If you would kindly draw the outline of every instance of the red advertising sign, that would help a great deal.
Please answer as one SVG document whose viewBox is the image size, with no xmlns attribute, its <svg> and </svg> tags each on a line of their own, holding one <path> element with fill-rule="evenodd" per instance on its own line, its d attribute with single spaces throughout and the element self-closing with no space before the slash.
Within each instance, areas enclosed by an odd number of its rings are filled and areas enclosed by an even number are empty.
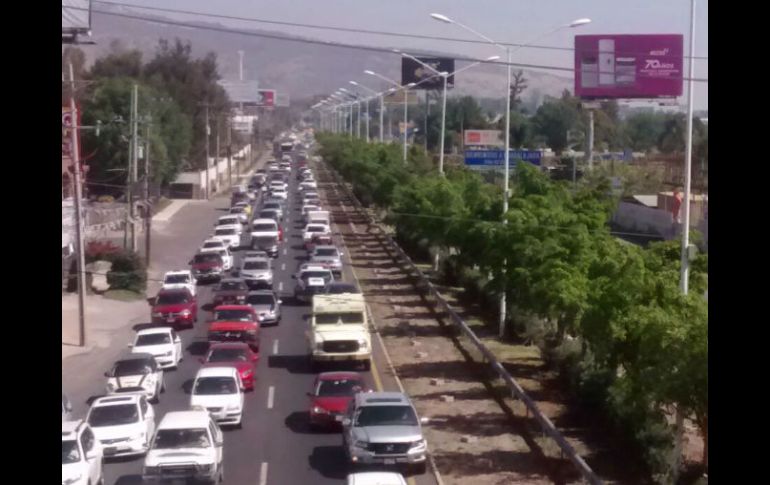
<svg viewBox="0 0 770 485">
<path fill-rule="evenodd" d="M 575 35 L 575 95 L 585 99 L 646 98 L 676 97 L 682 95 L 683 85 L 683 35 L 677 34 L 625 35 Z"/>
</svg>

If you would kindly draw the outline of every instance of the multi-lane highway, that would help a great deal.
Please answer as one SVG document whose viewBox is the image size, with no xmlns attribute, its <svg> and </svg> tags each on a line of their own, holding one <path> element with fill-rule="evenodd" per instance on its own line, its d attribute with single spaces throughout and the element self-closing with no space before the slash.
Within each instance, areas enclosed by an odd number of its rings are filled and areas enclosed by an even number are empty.
<svg viewBox="0 0 770 485">
<path fill-rule="evenodd" d="M 350 470 L 346 462 L 339 432 L 312 432 L 308 425 L 308 396 L 315 375 L 308 365 L 305 332 L 308 328 L 309 306 L 296 303 L 292 297 L 294 281 L 291 276 L 307 257 L 302 241 L 297 182 L 292 172 L 288 206 L 290 210 L 283 223 L 285 234 L 278 256 L 274 261 L 274 289 L 283 297 L 283 316 L 280 325 L 261 329 L 261 358 L 257 366 L 255 391 L 247 393 L 242 429 L 225 429 L 224 459 L 225 483 L 238 484 L 274 484 L 278 485 L 343 483 Z M 158 422 L 167 411 L 188 409 L 192 380 L 200 365 L 199 359 L 205 354 L 207 321 L 211 314 L 201 309 L 195 328 L 181 332 L 185 351 L 184 358 L 177 370 L 166 373 L 166 389 L 155 409 Z M 160 236 L 169 244 L 174 244 L 174 238 L 179 238 L 178 249 L 164 260 L 165 270 L 183 268 L 194 251 L 211 232 L 217 218 L 229 209 L 228 199 L 220 197 L 207 204 L 188 208 L 176 216 L 187 222 L 180 234 L 168 233 Z M 88 365 L 88 355 L 78 357 L 79 375 L 63 377 L 63 385 L 68 383 L 77 415 L 83 416 L 89 399 L 104 394 L 104 368 L 100 365 Z M 141 474 L 143 458 L 110 460 L 105 463 L 105 484 L 110 485 L 142 484 Z M 373 360 L 371 372 L 362 372 L 370 389 L 398 391 L 398 387 L 390 374 L 378 340 L 373 338 Z M 344 243 L 335 230 L 335 241 L 346 254 L 343 281 L 354 281 L 355 276 Z M 198 304 L 203 307 L 212 300 L 212 286 L 198 286 Z M 425 485 L 436 483 L 429 472 L 419 476 L 408 476 L 409 483 Z M 326 191 L 334 188 L 319 183 L 319 191 L 324 202 Z M 113 346 L 125 348 L 125 341 L 119 336 Z M 236 267 L 243 251 L 235 251 Z"/>
</svg>

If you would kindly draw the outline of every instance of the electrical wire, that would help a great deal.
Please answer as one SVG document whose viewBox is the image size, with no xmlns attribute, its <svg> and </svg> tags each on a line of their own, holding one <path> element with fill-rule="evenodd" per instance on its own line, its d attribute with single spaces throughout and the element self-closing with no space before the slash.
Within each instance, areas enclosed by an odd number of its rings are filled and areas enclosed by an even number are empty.
<svg viewBox="0 0 770 485">
<path fill-rule="evenodd" d="M 93 3 L 98 3 L 106 5 L 135 8 L 144 10 L 200 16 L 210 18 L 233 20 L 258 23 L 325 30 L 350 33 L 360 33 L 385 36 L 421 39 L 485 45 L 490 43 L 482 40 L 466 39 L 452 37 L 432 36 L 399 32 L 382 31 L 369 29 L 354 28 L 273 20 L 250 17 L 245 17 L 176 9 L 144 6 L 127 3 L 93 0 Z M 575 48 L 555 46 L 548 46 L 533 44 L 523 44 L 500 42 L 500 45 L 511 47 L 566 51 L 575 52 Z M 644 52 L 619 51 L 611 51 L 615 54 L 630 55 L 644 55 Z M 693 59 L 700 60 L 708 60 L 707 56 L 694 56 Z M 662 58 L 674 56 L 658 56 Z M 683 56 L 685 60 L 691 56 Z"/>
<path fill-rule="evenodd" d="M 281 35 L 254 32 L 223 27 L 207 26 L 193 23 L 148 17 L 132 14 L 119 13 L 93 9 L 90 12 L 116 17 L 137 20 L 165 25 L 170 25 L 192 29 L 234 34 L 260 38 L 269 38 L 279 40 L 309 44 L 391 54 L 395 55 L 391 49 L 342 43 L 329 41 L 303 39 Z M 531 69 L 538 69 L 574 73 L 574 67 L 551 66 L 547 65 L 524 63 L 480 60 L 475 58 L 455 55 L 455 60 L 470 62 L 476 62 L 498 66 L 507 66 Z M 693 82 L 708 83 L 708 78 L 672 77 L 665 78 L 669 80 L 692 80 Z M 646 77 L 658 79 L 658 77 L 651 74 L 638 73 L 637 77 Z M 77 7 L 65 7 L 72 10 L 89 11 L 89 9 Z M 419 56 L 430 56 L 430 54 L 415 53 Z"/>
</svg>

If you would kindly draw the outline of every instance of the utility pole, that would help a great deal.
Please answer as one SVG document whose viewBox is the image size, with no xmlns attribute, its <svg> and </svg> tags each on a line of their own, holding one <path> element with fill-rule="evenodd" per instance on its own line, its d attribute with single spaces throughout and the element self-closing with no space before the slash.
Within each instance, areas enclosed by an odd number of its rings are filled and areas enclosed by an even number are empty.
<svg viewBox="0 0 770 485">
<path fill-rule="evenodd" d="M 149 186 L 150 170 L 150 123 L 147 123 L 146 129 L 145 152 L 144 177 L 145 222 L 145 246 L 146 266 L 149 270 L 151 253 L 151 224 L 152 214 L 150 200 Z"/>
<path fill-rule="evenodd" d="M 129 192 L 128 207 L 130 221 L 131 241 L 130 251 L 137 251 L 137 238 L 135 220 L 135 216 L 133 200 L 134 198 L 133 189 L 138 177 L 138 89 L 138 85 L 133 83 L 132 100 L 132 142 L 133 146 L 131 163 Z"/>
<path fill-rule="evenodd" d="M 209 153 L 210 149 L 209 144 L 210 133 L 209 118 L 209 106 L 207 102 L 205 105 L 205 129 L 206 133 L 205 146 L 205 193 L 205 198 L 208 200 L 210 196 L 209 193 L 210 186 L 209 169 Z"/>
<path fill-rule="evenodd" d="M 227 122 L 227 149 L 228 171 L 228 177 L 231 188 L 233 184 L 232 173 L 231 161 L 232 153 L 231 128 L 231 119 L 228 115 Z"/>
<path fill-rule="evenodd" d="M 82 195 L 81 176 L 81 169 L 79 157 L 78 134 L 78 114 L 75 99 L 75 84 L 73 67 L 71 62 L 69 63 L 70 93 L 70 106 L 72 118 L 71 143 L 71 151 L 73 168 L 75 196 L 74 203 L 76 228 L 77 248 L 77 276 L 78 298 L 79 332 L 79 346 L 83 347 L 86 345 L 85 324 L 85 270 L 84 241 L 82 228 L 81 211 L 81 199 Z"/>
<path fill-rule="evenodd" d="M 215 147 L 216 152 L 215 157 L 214 163 L 215 167 L 215 175 L 217 183 L 220 188 L 224 184 L 219 183 L 219 170 L 218 172 L 220 153 L 220 139 L 219 132 L 220 122 L 221 118 L 218 112 L 215 117 L 216 122 Z"/>
</svg>

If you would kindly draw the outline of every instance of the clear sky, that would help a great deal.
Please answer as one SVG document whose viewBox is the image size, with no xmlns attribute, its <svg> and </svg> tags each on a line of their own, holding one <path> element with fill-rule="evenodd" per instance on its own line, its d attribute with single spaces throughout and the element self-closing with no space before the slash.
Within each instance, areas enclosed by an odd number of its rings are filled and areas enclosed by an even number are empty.
<svg viewBox="0 0 770 485">
<path fill-rule="evenodd" d="M 129 4 L 205 12 L 254 18 L 335 26 L 473 39 L 473 35 L 455 26 L 442 23 L 428 17 L 431 12 L 442 13 L 500 42 L 525 43 L 575 19 L 587 17 L 592 20 L 591 24 L 575 29 L 563 30 L 538 41 L 539 45 L 572 47 L 574 34 L 668 33 L 685 35 L 685 54 L 689 53 L 690 0 L 286 0 L 106 0 Z M 432 50 L 478 57 L 487 57 L 498 53 L 493 47 L 417 39 L 410 39 L 335 32 L 233 21 L 215 20 L 223 24 L 241 28 L 254 28 L 277 31 L 326 40 L 375 46 L 398 47 L 404 50 Z M 526 63 L 572 67 L 572 52 L 525 48 L 516 51 L 514 60 Z M 708 57 L 708 0 L 696 0 L 696 56 Z M 695 109 L 708 109 L 708 83 L 695 83 Z M 708 78 L 708 60 L 695 60 L 695 78 Z M 563 77 L 569 73 L 550 71 Z M 187 21 L 195 17 L 176 16 Z"/>
</svg>

